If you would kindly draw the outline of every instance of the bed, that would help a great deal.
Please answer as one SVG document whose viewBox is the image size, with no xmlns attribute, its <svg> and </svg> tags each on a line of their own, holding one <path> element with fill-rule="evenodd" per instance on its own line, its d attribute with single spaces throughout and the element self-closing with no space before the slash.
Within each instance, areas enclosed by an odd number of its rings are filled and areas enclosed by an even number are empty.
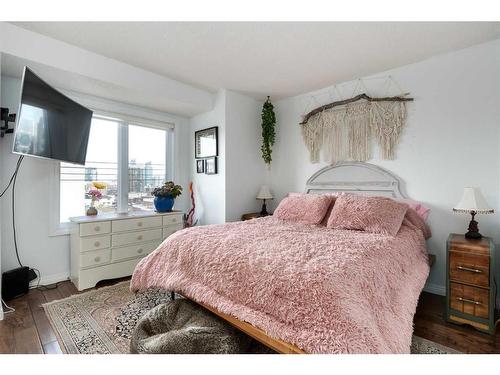
<svg viewBox="0 0 500 375">
<path fill-rule="evenodd" d="M 333 230 L 322 226 L 288 222 L 271 217 L 247 221 L 189 228 L 178 232 L 169 238 L 156 250 L 138 264 L 131 282 L 131 290 L 135 291 L 158 287 L 177 292 L 205 307 L 239 329 L 280 353 L 409 353 L 413 327 L 412 323 L 419 295 L 429 274 L 429 261 L 425 246 L 425 234 L 405 218 L 396 237 L 346 230 Z M 350 162 L 324 168 L 313 175 L 306 183 L 306 194 L 317 194 L 345 192 L 367 195 L 406 198 L 402 182 L 387 170 L 367 163 Z"/>
</svg>

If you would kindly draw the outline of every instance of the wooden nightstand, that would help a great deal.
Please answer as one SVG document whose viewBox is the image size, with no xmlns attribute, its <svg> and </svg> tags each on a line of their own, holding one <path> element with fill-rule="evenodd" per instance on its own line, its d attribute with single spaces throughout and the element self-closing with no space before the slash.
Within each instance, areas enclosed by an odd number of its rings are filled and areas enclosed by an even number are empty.
<svg viewBox="0 0 500 375">
<path fill-rule="evenodd" d="M 256 218 L 268 216 L 271 216 L 272 214 L 267 215 L 263 215 L 260 213 L 246 213 L 248 214 L 243 214 L 241 218 L 242 221 L 250 220 Z"/>
<path fill-rule="evenodd" d="M 462 234 L 450 234 L 447 243 L 447 273 L 446 282 L 447 286 L 446 305 L 446 319 L 450 322 L 461 324 L 468 324 L 483 332 L 494 334 L 495 328 L 495 302 L 496 288 L 494 280 L 494 244 L 490 238 L 484 237 L 478 240 L 467 239 Z"/>
</svg>

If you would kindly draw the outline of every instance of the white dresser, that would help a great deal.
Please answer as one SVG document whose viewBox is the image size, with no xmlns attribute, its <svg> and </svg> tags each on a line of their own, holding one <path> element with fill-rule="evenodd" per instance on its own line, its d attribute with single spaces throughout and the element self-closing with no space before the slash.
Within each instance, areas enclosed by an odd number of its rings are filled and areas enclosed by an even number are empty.
<svg viewBox="0 0 500 375">
<path fill-rule="evenodd" d="M 183 228 L 183 212 L 175 211 L 167 213 L 159 213 L 148 211 L 137 211 L 124 214 L 107 214 L 92 216 L 75 217 L 70 219 L 73 223 L 71 234 L 71 280 L 76 286 L 79 291 L 95 286 L 98 281 L 132 275 L 135 267 L 141 259 L 156 249 L 163 240 L 173 233 Z"/>
</svg>

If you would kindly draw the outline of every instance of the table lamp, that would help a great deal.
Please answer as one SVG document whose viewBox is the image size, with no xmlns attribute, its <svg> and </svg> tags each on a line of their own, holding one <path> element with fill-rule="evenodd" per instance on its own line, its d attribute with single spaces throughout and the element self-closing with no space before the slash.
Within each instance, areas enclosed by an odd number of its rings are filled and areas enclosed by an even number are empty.
<svg viewBox="0 0 500 375">
<path fill-rule="evenodd" d="M 479 188 L 471 187 L 464 187 L 463 195 L 460 201 L 453 209 L 454 212 L 469 213 L 473 216 L 469 224 L 468 231 L 465 235 L 466 238 L 473 239 L 481 239 L 482 235 L 479 233 L 478 226 L 478 222 L 474 220 L 476 214 L 480 213 L 483 214 L 489 214 L 495 212 L 488 204 L 484 198 Z"/>
<path fill-rule="evenodd" d="M 256 199 L 261 200 L 263 200 L 262 210 L 261 210 L 260 214 L 264 216 L 270 215 L 267 211 L 266 202 L 266 200 L 273 199 L 273 197 L 267 185 L 262 185 Z"/>
</svg>

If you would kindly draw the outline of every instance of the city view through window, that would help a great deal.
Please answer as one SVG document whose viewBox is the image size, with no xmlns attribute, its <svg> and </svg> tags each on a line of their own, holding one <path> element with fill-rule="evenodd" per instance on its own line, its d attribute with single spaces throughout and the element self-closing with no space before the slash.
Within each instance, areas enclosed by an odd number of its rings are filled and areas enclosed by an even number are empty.
<svg viewBox="0 0 500 375">
<path fill-rule="evenodd" d="M 166 176 L 166 131 L 158 129 L 129 125 L 129 162 L 128 169 L 129 177 L 128 202 L 129 210 L 141 210 L 146 209 L 150 210 L 154 209 L 153 201 L 154 197 L 151 195 L 151 191 L 165 182 Z"/>
<path fill-rule="evenodd" d="M 99 212 L 103 213 L 116 211 L 118 202 L 118 123 L 113 121 L 98 119 L 93 118 L 92 123 L 85 166 L 79 166 L 67 163 L 61 163 L 60 174 L 60 222 L 67 222 L 70 217 L 84 215 L 91 202 L 91 197 L 86 193 L 92 188 L 92 182 L 97 181 L 106 183 L 106 188 L 101 191 L 103 196 L 95 205 Z M 159 186 L 165 181 L 166 171 L 166 130 L 133 125 L 128 125 L 129 138 L 128 149 L 128 185 L 124 191 L 128 192 L 128 210 L 154 210 L 153 198 L 150 193 L 155 187 Z"/>
</svg>

